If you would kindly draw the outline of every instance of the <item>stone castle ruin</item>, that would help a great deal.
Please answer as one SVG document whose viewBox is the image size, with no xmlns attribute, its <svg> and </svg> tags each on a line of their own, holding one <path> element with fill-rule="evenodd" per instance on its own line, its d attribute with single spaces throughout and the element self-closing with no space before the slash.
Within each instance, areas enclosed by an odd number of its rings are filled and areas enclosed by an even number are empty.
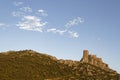
<svg viewBox="0 0 120 80">
<path fill-rule="evenodd" d="M 56 61 L 59 63 L 61 63 L 67 65 L 71 67 L 74 66 L 75 67 L 79 65 L 79 63 L 87 63 L 95 66 L 105 70 L 106 71 L 116 73 L 116 71 L 111 69 L 112 68 L 109 68 L 108 64 L 104 63 L 102 60 L 102 58 L 100 58 L 95 55 L 93 55 L 89 54 L 89 51 L 88 50 L 84 50 L 83 52 L 83 56 L 81 60 L 79 61 L 67 60 L 65 60 L 61 59 Z"/>
<path fill-rule="evenodd" d="M 102 58 L 98 58 L 96 55 L 92 55 L 88 53 L 90 52 L 88 50 L 84 50 L 83 53 L 83 58 L 79 61 L 82 63 L 88 63 L 94 65 L 103 69 L 108 69 L 109 68 L 108 65 L 109 64 L 107 64 L 102 61 Z"/>
</svg>

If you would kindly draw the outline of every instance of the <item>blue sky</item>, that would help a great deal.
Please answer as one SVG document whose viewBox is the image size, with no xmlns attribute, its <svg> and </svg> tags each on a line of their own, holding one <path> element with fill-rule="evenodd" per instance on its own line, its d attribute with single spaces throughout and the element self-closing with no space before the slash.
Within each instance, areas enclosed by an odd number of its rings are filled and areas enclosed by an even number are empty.
<svg viewBox="0 0 120 80">
<path fill-rule="evenodd" d="M 16 50 L 31 49 L 35 50 L 39 52 L 47 53 L 51 55 L 55 56 L 58 58 L 80 60 L 82 56 L 82 53 L 84 49 L 88 49 L 92 54 L 96 54 L 98 57 L 102 57 L 104 62 L 108 63 L 110 67 L 120 72 L 120 65 L 118 61 L 120 61 L 120 29 L 120 1 L 118 0 L 112 1 L 114 0 L 52 0 L 54 1 L 46 0 L 1 0 L 0 3 L 0 47 L 1 45 L 0 50 L 1 52 L 11 50 Z"/>
</svg>

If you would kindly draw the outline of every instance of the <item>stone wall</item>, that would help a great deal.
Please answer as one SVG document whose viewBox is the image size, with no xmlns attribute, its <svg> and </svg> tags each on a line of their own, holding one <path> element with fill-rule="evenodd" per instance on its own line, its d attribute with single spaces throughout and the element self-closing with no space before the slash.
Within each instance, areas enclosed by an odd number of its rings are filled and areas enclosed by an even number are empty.
<svg viewBox="0 0 120 80">
<path fill-rule="evenodd" d="M 102 58 L 100 58 L 95 55 L 93 55 L 89 54 L 89 51 L 88 50 L 84 50 L 83 53 L 83 57 L 80 62 L 83 63 L 88 63 L 96 66 L 101 68 L 106 69 L 108 68 L 108 64 L 104 63 L 102 60 Z"/>
</svg>

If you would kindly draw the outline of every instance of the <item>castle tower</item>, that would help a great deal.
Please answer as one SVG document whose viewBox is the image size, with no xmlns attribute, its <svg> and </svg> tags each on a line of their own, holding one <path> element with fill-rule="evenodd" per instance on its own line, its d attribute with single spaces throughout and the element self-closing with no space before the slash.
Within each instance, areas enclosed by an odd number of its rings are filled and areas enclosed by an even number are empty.
<svg viewBox="0 0 120 80">
<path fill-rule="evenodd" d="M 88 58 L 89 52 L 88 50 L 84 50 L 83 53 L 83 57 L 82 62 L 88 63 L 86 62 L 88 62 Z"/>
<path fill-rule="evenodd" d="M 108 64 L 104 63 L 102 60 L 102 58 L 100 58 L 95 55 L 93 55 L 89 54 L 89 51 L 88 50 L 84 50 L 83 52 L 83 56 L 81 60 L 79 61 L 82 63 L 88 63 L 101 68 L 104 69 L 109 69 L 109 68 Z"/>
</svg>

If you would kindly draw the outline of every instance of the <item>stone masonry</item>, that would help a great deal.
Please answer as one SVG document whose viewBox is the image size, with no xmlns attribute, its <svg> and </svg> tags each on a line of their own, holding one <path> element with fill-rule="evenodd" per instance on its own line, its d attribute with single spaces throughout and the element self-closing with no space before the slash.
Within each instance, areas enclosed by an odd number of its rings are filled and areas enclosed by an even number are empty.
<svg viewBox="0 0 120 80">
<path fill-rule="evenodd" d="M 88 63 L 94 65 L 103 69 L 108 69 L 108 64 L 104 63 L 101 58 L 99 58 L 95 55 L 90 55 L 88 50 L 84 50 L 83 53 L 83 58 L 79 61 L 82 63 Z"/>
</svg>

